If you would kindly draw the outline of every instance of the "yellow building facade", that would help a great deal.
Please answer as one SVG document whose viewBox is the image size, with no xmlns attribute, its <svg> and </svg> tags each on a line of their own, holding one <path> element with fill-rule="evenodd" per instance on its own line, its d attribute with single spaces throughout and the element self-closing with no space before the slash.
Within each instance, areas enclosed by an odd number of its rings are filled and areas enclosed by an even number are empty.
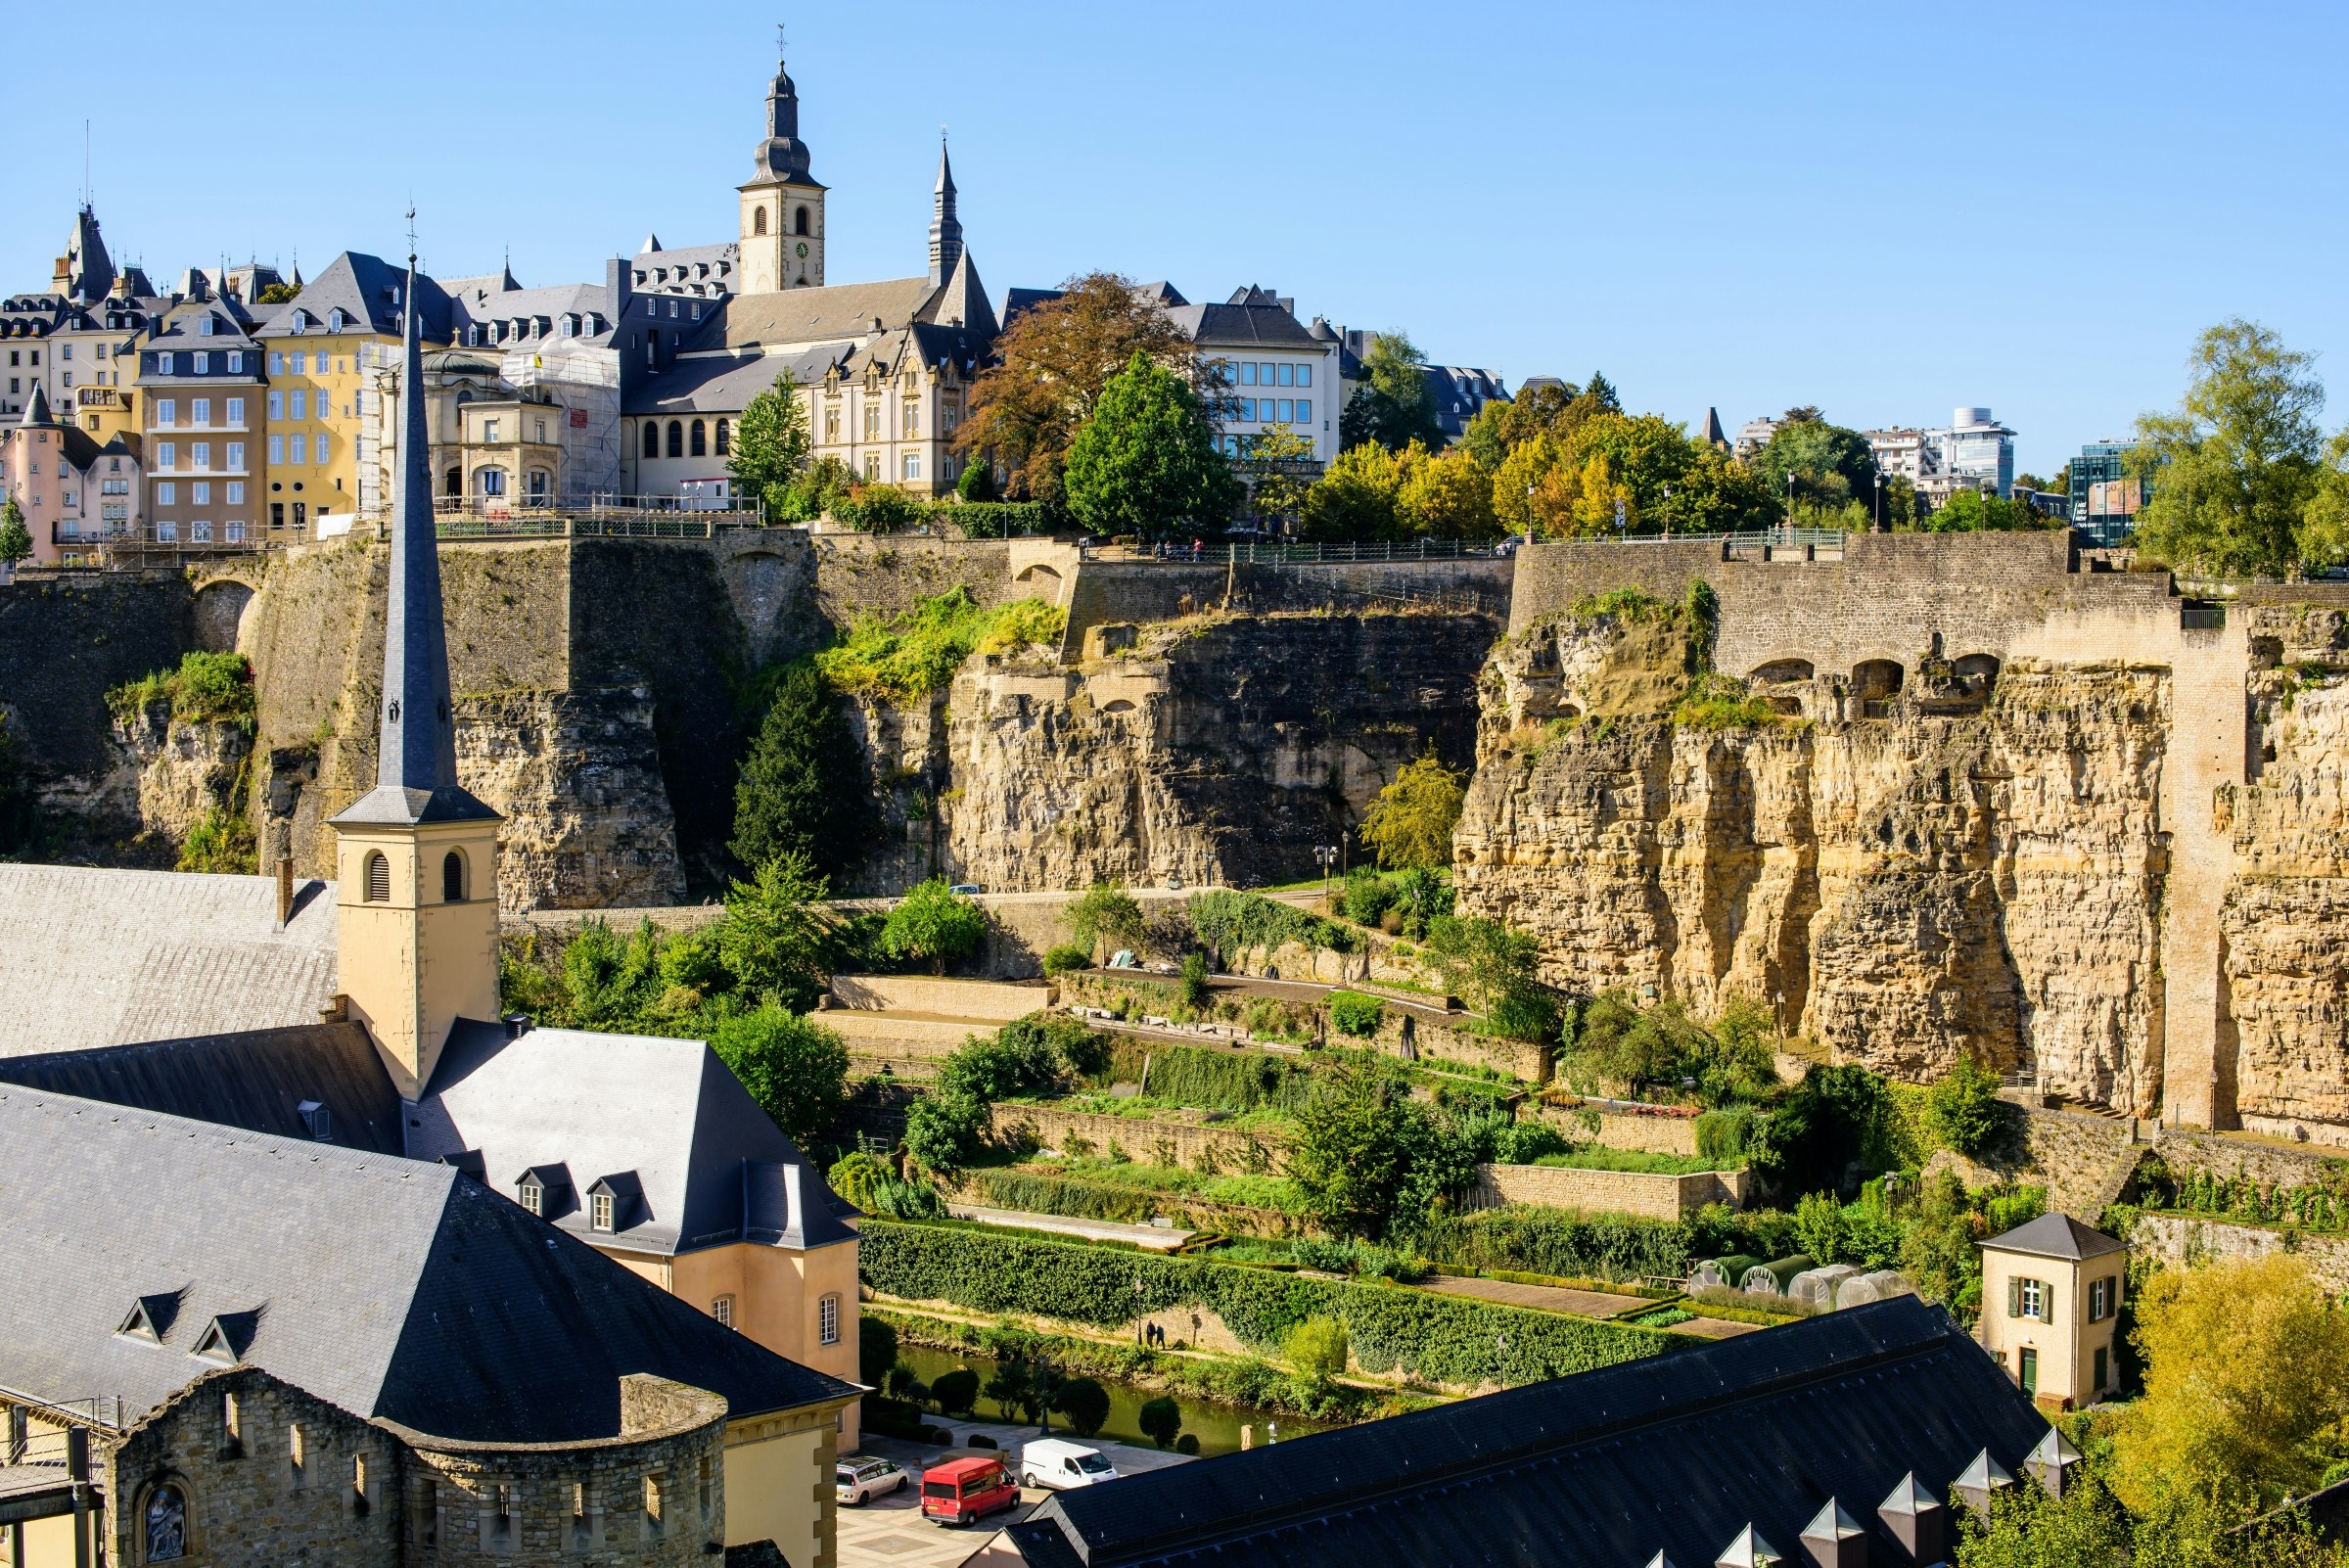
<svg viewBox="0 0 2349 1568">
<path fill-rule="evenodd" d="M 2119 1388 L 2116 1350 L 2118 1316 L 2126 1276 L 2127 1245 L 2054 1213 L 1983 1243 L 1983 1286 L 1980 1339 L 2009 1377 L 2035 1399 L 2066 1409 L 2096 1403 Z"/>
</svg>

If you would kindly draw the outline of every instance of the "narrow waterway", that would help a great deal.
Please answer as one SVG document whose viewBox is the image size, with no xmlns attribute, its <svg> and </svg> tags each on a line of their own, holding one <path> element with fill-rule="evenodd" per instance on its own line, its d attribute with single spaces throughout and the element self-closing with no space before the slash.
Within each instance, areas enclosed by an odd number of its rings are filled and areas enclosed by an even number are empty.
<svg viewBox="0 0 2349 1568">
<path fill-rule="evenodd" d="M 1258 1446 L 1272 1440 L 1274 1424 L 1282 1440 L 1327 1429 L 1325 1425 L 1302 1417 L 1204 1401 L 1179 1393 L 1173 1393 L 1183 1413 L 1183 1431 L 1196 1436 L 1203 1456 L 1239 1451 L 1242 1425 L 1253 1425 Z M 1150 1444 L 1137 1422 L 1140 1406 L 1165 1392 L 1105 1377 L 1097 1379 L 1110 1396 L 1110 1413 L 1098 1436 L 1138 1444 Z M 993 1371 L 994 1360 L 981 1354 L 949 1351 L 903 1343 L 898 1358 L 926 1384 L 958 1367 L 969 1367 L 985 1383 Z M 983 1398 L 978 1405 L 983 1419 L 996 1414 L 992 1402 Z M 1055 1417 L 1054 1431 L 1061 1434 L 1066 1423 Z"/>
</svg>

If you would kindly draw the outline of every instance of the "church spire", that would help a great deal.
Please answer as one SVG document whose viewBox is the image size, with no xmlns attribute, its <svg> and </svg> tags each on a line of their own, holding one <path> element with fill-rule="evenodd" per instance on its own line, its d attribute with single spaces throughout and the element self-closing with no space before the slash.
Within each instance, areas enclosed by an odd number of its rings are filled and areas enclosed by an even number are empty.
<svg viewBox="0 0 2349 1568">
<path fill-rule="evenodd" d="M 809 150 L 798 137 L 799 102 L 796 87 L 781 59 L 766 99 L 767 137 L 756 151 L 753 182 L 813 186 Z"/>
<path fill-rule="evenodd" d="M 963 253 L 962 229 L 956 214 L 956 189 L 951 172 L 944 133 L 942 127 L 941 159 L 934 192 L 934 213 L 929 233 L 929 281 L 934 288 L 942 286 L 953 275 Z"/>
</svg>

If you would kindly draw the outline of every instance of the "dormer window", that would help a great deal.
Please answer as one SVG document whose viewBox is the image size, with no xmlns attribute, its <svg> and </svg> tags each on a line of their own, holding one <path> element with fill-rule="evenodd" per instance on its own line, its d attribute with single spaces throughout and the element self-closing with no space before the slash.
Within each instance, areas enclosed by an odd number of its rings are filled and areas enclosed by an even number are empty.
<svg viewBox="0 0 2349 1568">
<path fill-rule="evenodd" d="M 292 329 L 298 333 L 307 331 L 310 324 L 310 319 L 305 310 L 298 309 L 293 313 L 291 321 Z"/>
<path fill-rule="evenodd" d="M 150 1298 L 140 1298 L 132 1307 L 115 1331 L 120 1336 L 139 1340 L 152 1344 L 161 1344 L 161 1329 Z"/>
<path fill-rule="evenodd" d="M 591 1227 L 595 1231 L 609 1233 L 614 1229 L 614 1197 L 609 1191 L 599 1191 L 592 1194 L 590 1206 Z"/>
<path fill-rule="evenodd" d="M 533 1216 L 544 1217 L 544 1186 L 534 1176 L 524 1179 L 519 1188 L 519 1200 L 522 1207 Z"/>
<path fill-rule="evenodd" d="M 309 1137 L 314 1141 L 326 1142 L 332 1140 L 332 1113 L 328 1106 L 318 1100 L 302 1100 L 297 1108 Z"/>
<path fill-rule="evenodd" d="M 255 1314 L 252 1313 L 219 1314 L 210 1320 L 191 1348 L 190 1356 L 226 1365 L 239 1363 L 253 1336 Z"/>
</svg>

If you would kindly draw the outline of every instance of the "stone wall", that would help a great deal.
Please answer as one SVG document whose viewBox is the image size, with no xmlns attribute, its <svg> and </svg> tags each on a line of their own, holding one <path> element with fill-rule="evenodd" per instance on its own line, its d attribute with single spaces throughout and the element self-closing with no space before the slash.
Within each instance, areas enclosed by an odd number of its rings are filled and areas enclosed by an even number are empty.
<svg viewBox="0 0 2349 1568">
<path fill-rule="evenodd" d="M 1488 1208 L 1516 1204 L 1676 1222 L 1716 1201 L 1743 1208 L 1751 1180 L 1748 1172 L 1711 1172 L 1681 1176 L 1538 1166 L 1480 1164 L 1471 1207 Z"/>
<path fill-rule="evenodd" d="M 990 1106 L 990 1139 L 1005 1146 L 1031 1142 L 1036 1147 L 1070 1154 L 1073 1138 L 1105 1155 L 1113 1144 L 1137 1162 L 1201 1169 L 1202 1158 L 1223 1173 L 1269 1172 L 1276 1167 L 1284 1140 L 1273 1132 L 1235 1130 L 1182 1118 L 1183 1112 L 1144 1118 L 1065 1109 L 1049 1104 L 1016 1103 Z"/>
<path fill-rule="evenodd" d="M 2134 1252 L 2169 1267 L 2194 1267 L 2218 1261 L 2258 1258 L 2280 1252 L 2298 1257 L 2320 1287 L 2333 1295 L 2349 1294 L 2349 1236 L 2311 1233 L 2187 1215 L 2143 1213 L 2138 1217 L 2131 1239 Z"/>
<path fill-rule="evenodd" d="M 873 1011 L 891 1010 L 1001 1024 L 1043 1009 L 1050 997 L 1043 987 L 916 975 L 839 975 L 832 978 L 830 992 L 844 1008 Z"/>
<path fill-rule="evenodd" d="M 1517 570 L 1512 560 L 1416 561 L 1278 565 L 1182 564 L 1094 559 L 1076 567 L 1067 594 L 1068 624 L 1061 653 L 1071 663 L 1084 656 L 1087 631 L 1106 625 L 1177 620 L 1215 610 L 1250 615 L 1301 612 L 1350 613 L 1413 606 L 1455 614 L 1473 614 L 1507 621 Z"/>
</svg>

